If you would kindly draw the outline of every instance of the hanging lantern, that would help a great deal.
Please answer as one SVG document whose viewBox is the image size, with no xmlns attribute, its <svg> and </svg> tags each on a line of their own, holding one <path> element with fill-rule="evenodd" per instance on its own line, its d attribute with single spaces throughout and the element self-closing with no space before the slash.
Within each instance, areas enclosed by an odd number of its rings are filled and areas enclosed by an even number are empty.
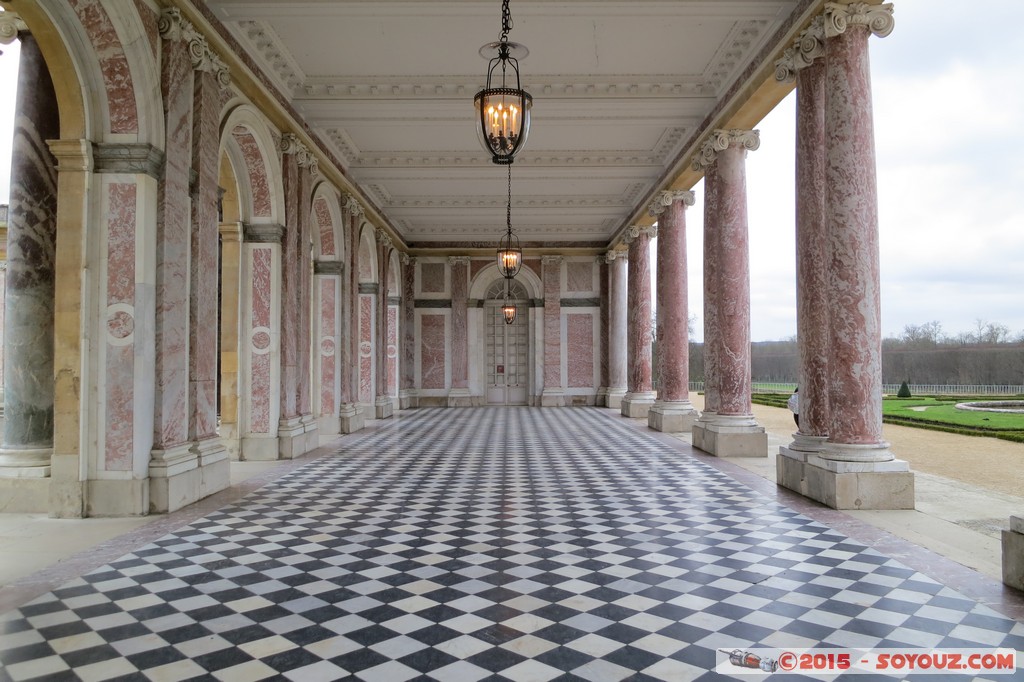
<svg viewBox="0 0 1024 682">
<path fill-rule="evenodd" d="M 502 276 L 508 279 L 514 278 L 520 271 L 522 264 L 522 251 L 518 237 L 512 232 L 511 221 L 511 165 L 508 165 L 508 193 L 507 216 L 507 232 L 499 241 L 497 252 L 497 264 Z"/>
<path fill-rule="evenodd" d="M 506 299 L 502 307 L 502 311 L 504 318 L 506 324 L 511 325 L 515 321 L 517 313 L 517 309 L 515 305 Z"/>
<path fill-rule="evenodd" d="M 491 153 L 494 164 L 511 164 L 516 154 L 525 144 L 529 132 L 532 97 L 521 87 L 518 60 L 526 57 L 529 52 L 524 45 L 508 41 L 508 34 L 512 27 L 508 0 L 503 0 L 502 33 L 499 41 L 486 44 L 479 50 L 482 57 L 489 59 L 486 86 L 474 96 L 474 104 L 478 118 L 477 133 L 483 148 Z M 500 84 L 497 83 L 497 70 L 500 65 Z M 514 73 L 514 85 L 511 79 Z"/>
</svg>

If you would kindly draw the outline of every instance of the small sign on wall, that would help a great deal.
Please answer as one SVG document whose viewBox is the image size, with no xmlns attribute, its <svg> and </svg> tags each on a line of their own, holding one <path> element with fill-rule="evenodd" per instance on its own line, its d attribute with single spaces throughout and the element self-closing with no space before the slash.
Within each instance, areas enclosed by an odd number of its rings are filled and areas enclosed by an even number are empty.
<svg viewBox="0 0 1024 682">
<path fill-rule="evenodd" d="M 497 365 L 496 368 L 496 373 L 499 374 L 504 374 L 504 365 Z"/>
</svg>

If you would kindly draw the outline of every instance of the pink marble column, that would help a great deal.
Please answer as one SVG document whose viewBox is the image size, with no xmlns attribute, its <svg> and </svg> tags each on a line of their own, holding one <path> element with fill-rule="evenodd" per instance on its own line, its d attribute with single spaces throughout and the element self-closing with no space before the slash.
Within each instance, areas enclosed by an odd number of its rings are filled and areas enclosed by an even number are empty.
<svg viewBox="0 0 1024 682">
<path fill-rule="evenodd" d="M 718 284 L 720 231 L 718 223 L 719 215 L 719 183 L 716 151 L 712 139 L 703 143 L 701 151 L 693 160 L 693 170 L 704 171 L 703 298 L 704 337 L 703 345 L 704 375 L 704 408 L 699 420 L 702 424 L 712 423 L 719 409 L 719 388 L 718 351 L 720 343 L 719 304 L 719 288 Z"/>
<path fill-rule="evenodd" d="M 655 227 L 634 226 L 629 229 L 627 239 L 629 243 L 628 260 L 628 282 L 627 305 L 628 309 L 627 348 L 627 392 L 622 401 L 621 412 L 625 417 L 646 418 L 655 396 L 652 383 L 652 319 L 651 280 L 649 259 L 650 240 L 658 234 Z"/>
<path fill-rule="evenodd" d="M 359 233 L 362 220 L 363 210 L 357 199 L 351 195 L 343 195 L 342 210 L 345 227 L 344 233 L 349 238 L 345 251 L 347 259 L 345 267 L 347 276 L 343 278 L 342 295 L 342 337 L 340 345 L 341 355 L 339 359 L 340 387 L 340 399 L 342 404 L 339 410 L 342 433 L 352 433 L 363 428 L 365 421 L 358 403 L 359 379 L 359 315 L 358 298 L 359 276 L 358 267 Z"/>
<path fill-rule="evenodd" d="M 388 311 L 390 259 L 393 253 L 392 243 L 386 232 L 378 228 L 376 233 L 377 243 L 378 283 L 379 288 L 376 303 L 376 332 L 374 354 L 376 363 L 375 410 L 378 419 L 391 417 L 393 413 L 393 403 L 388 392 L 388 365 L 387 350 L 389 334 L 389 316 Z"/>
<path fill-rule="evenodd" d="M 609 383 L 609 330 L 610 320 L 609 289 L 610 285 L 609 276 L 609 259 L 602 254 L 595 259 L 599 270 L 598 279 L 599 283 L 598 290 L 600 303 L 599 324 L 599 342 L 600 346 L 597 406 L 607 406 L 607 399 Z"/>
<path fill-rule="evenodd" d="M 543 388 L 541 398 L 541 406 L 565 406 L 565 388 L 562 377 L 561 290 L 562 256 L 542 256 L 542 276 L 544 288 L 544 355 Z"/>
<path fill-rule="evenodd" d="M 300 247 L 299 254 L 298 288 L 299 302 L 297 333 L 297 371 L 296 392 L 297 410 L 304 425 L 306 436 L 306 450 L 316 449 L 319 439 L 314 433 L 319 427 L 313 414 L 311 381 L 313 325 L 311 308 L 313 277 L 313 247 L 312 190 L 313 182 L 318 173 L 318 167 L 314 156 L 308 152 L 299 156 L 299 189 L 298 220 Z"/>
<path fill-rule="evenodd" d="M 829 362 L 829 439 L 821 456 L 826 459 L 866 462 L 890 461 L 894 458 L 882 436 L 881 330 L 878 219 L 868 42 L 869 34 L 887 35 L 893 27 L 891 6 L 827 5 L 825 16 L 825 134 L 826 156 L 825 181 L 825 219 L 828 226 L 829 271 L 826 302 L 830 311 Z"/>
<path fill-rule="evenodd" d="M 607 253 L 609 277 L 608 290 L 609 323 L 608 342 L 608 408 L 621 409 L 621 401 L 627 390 L 627 370 L 628 302 L 627 266 L 628 258 L 625 252 L 612 250 Z"/>
<path fill-rule="evenodd" d="M 49 476 L 54 442 L 54 331 L 57 204 L 57 173 L 55 161 L 44 141 L 59 138 L 59 123 L 55 92 L 48 70 L 34 38 L 26 33 L 21 35 L 21 55 L 13 148 L 8 226 L 6 286 L 3 304 L 5 321 L 3 345 L 5 417 L 0 458 L 0 476 L 35 478 Z"/>
<path fill-rule="evenodd" d="M 829 311 L 827 295 L 828 260 L 828 237 L 825 218 L 825 75 L 823 18 L 819 15 L 777 64 L 776 79 L 782 81 L 796 80 L 796 212 L 797 324 L 800 360 L 799 396 L 800 402 L 800 425 L 789 448 L 806 451 L 819 451 L 828 432 L 829 403 L 828 392 L 828 363 Z"/>
<path fill-rule="evenodd" d="M 192 110 L 195 73 L 187 42 L 180 36 L 180 23 L 165 21 L 162 25 L 161 91 L 165 118 L 164 172 L 159 182 L 156 245 L 155 413 L 153 455 L 154 465 L 167 467 L 187 448 L 189 433 L 189 314 L 190 302 L 188 297 L 190 236 L 189 189 L 192 160 L 192 128 L 188 124 Z"/>
<path fill-rule="evenodd" d="M 719 399 L 716 421 L 723 424 L 725 419 L 732 425 L 754 424 L 751 406 L 749 246 L 747 215 L 745 160 L 747 150 L 756 150 L 759 144 L 757 131 L 732 131 L 716 132 L 719 155 L 717 160 L 719 253 L 718 302 L 720 337 L 720 351 L 718 355 Z"/>
<path fill-rule="evenodd" d="M 400 409 L 407 409 L 416 406 L 415 371 L 415 287 L 416 258 L 402 254 L 402 294 L 400 317 L 401 321 L 400 325 L 401 333 L 399 371 L 400 375 L 399 388 Z"/>
<path fill-rule="evenodd" d="M 192 119 L 193 131 L 192 167 L 197 175 L 193 186 L 190 273 L 189 356 L 189 437 L 197 451 L 206 454 L 211 450 L 223 450 L 217 431 L 217 359 L 219 346 L 218 329 L 219 218 L 218 209 L 220 94 L 221 86 L 214 71 L 201 70 L 196 72 Z"/>
<path fill-rule="evenodd" d="M 469 257 L 460 256 L 448 258 L 451 274 L 451 377 L 452 385 L 449 397 L 449 406 L 469 406 L 468 367 L 468 285 Z"/>
</svg>

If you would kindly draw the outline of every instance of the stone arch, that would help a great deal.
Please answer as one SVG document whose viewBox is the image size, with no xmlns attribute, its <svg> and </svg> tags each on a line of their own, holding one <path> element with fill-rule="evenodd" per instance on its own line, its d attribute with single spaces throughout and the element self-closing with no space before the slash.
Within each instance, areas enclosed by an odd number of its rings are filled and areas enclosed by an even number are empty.
<svg viewBox="0 0 1024 682">
<path fill-rule="evenodd" d="M 401 254 L 395 249 L 391 249 L 388 261 L 388 271 L 386 279 L 386 294 L 390 296 L 400 296 L 402 292 L 401 281 L 402 281 L 400 263 Z"/>
<path fill-rule="evenodd" d="M 375 232 L 376 228 L 372 225 L 364 222 L 360 228 L 359 247 L 356 260 L 358 271 L 358 282 L 363 283 L 377 283 L 379 278 Z"/>
<path fill-rule="evenodd" d="M 280 164 L 276 162 L 277 156 L 276 145 L 271 131 L 261 115 L 248 105 L 240 105 L 228 112 L 221 125 L 221 150 L 227 156 L 235 170 L 238 192 L 240 219 L 245 222 L 268 224 L 283 224 L 283 181 Z"/>
<path fill-rule="evenodd" d="M 491 262 L 477 273 L 470 285 L 469 299 L 481 300 L 485 298 L 490 285 L 502 277 L 495 262 Z M 516 281 L 522 284 L 531 299 L 543 299 L 543 283 L 531 269 L 524 267 L 516 277 Z"/>
</svg>

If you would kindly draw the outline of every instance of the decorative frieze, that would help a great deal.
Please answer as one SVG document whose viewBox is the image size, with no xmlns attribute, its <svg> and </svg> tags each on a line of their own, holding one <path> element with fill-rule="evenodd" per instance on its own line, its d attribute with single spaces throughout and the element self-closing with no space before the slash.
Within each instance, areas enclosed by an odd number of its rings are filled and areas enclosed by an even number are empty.
<svg viewBox="0 0 1024 682">
<path fill-rule="evenodd" d="M 314 275 L 335 275 L 342 276 L 345 272 L 345 264 L 341 261 L 315 260 L 313 264 L 314 266 Z"/>
<path fill-rule="evenodd" d="M 884 37 L 890 34 L 894 28 L 893 5 L 889 3 L 878 5 L 874 5 L 863 2 L 855 2 L 847 4 L 834 2 L 829 2 L 825 4 L 824 15 L 824 29 L 825 37 L 830 38 L 843 34 L 849 26 L 860 25 L 866 26 L 875 36 Z"/>
<path fill-rule="evenodd" d="M 380 285 L 375 282 L 361 282 L 358 286 L 358 294 L 366 294 L 370 295 L 374 294 L 378 294 L 380 290 Z"/>
<path fill-rule="evenodd" d="M 693 191 L 687 190 L 669 190 L 659 192 L 651 202 L 648 207 L 648 211 L 651 216 L 659 216 L 670 206 L 676 201 L 680 201 L 687 206 L 693 206 L 695 202 L 695 195 Z"/>
<path fill-rule="evenodd" d="M 160 35 L 164 40 L 173 41 L 186 41 L 188 45 L 188 50 L 194 70 L 216 74 L 217 82 L 223 87 L 229 87 L 231 80 L 230 73 L 227 66 L 220 57 L 211 50 L 205 37 L 187 20 L 183 18 L 178 8 L 168 8 L 163 10 L 158 25 Z"/>
<path fill-rule="evenodd" d="M 792 82 L 796 77 L 797 72 L 813 64 L 816 59 L 824 56 L 824 42 L 825 38 L 824 17 L 820 15 L 813 19 L 809 27 L 802 31 L 791 47 L 786 49 L 782 58 L 775 62 L 776 70 L 775 77 L 778 82 Z"/>
<path fill-rule="evenodd" d="M 448 261 L 449 265 L 453 266 L 460 265 L 468 266 L 471 260 L 469 256 L 449 256 Z"/>
<path fill-rule="evenodd" d="M 548 265 L 557 266 L 561 264 L 564 260 L 562 256 L 556 255 L 545 255 L 541 257 L 542 265 Z"/>
</svg>

